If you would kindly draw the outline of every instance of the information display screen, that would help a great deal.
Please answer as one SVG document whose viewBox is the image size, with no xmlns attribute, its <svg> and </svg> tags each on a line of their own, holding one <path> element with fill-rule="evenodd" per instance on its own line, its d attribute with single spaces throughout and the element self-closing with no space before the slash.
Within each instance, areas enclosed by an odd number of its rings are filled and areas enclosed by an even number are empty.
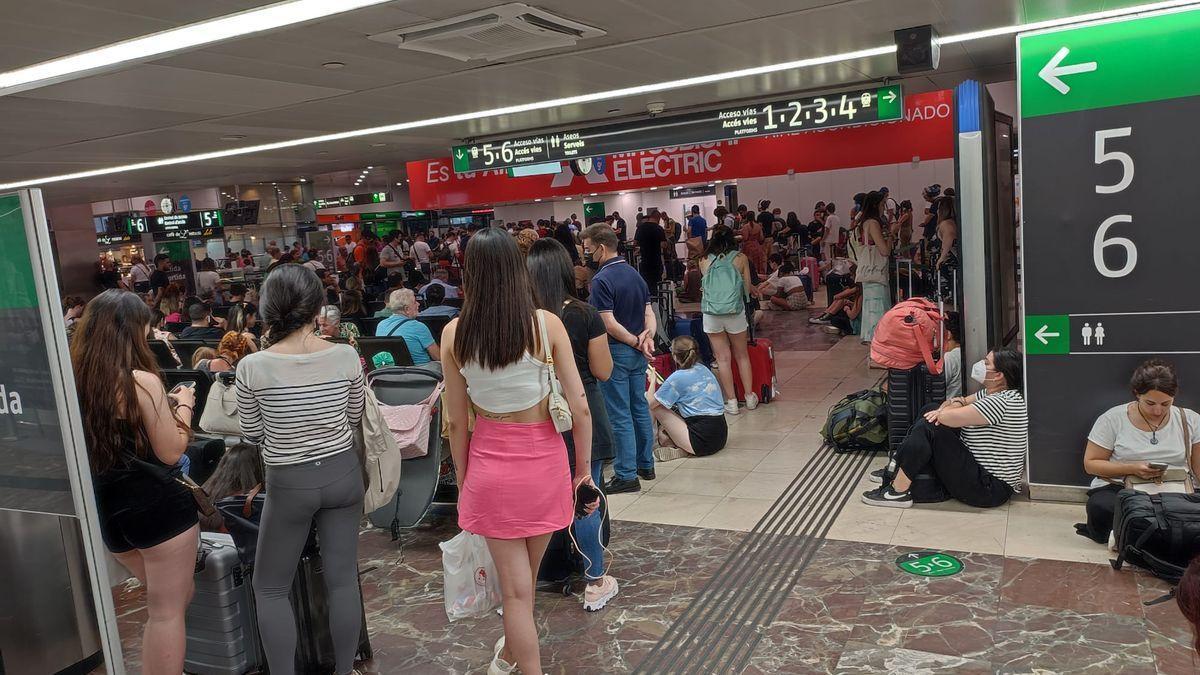
<svg viewBox="0 0 1200 675">
<path fill-rule="evenodd" d="M 222 211 L 213 209 L 154 216 L 131 216 L 126 219 L 126 229 L 129 234 L 135 236 L 148 232 L 158 235 L 167 235 L 167 238 L 197 238 L 203 236 L 216 236 L 212 234 L 202 235 L 204 231 L 217 232 L 224 224 Z"/>
<path fill-rule="evenodd" d="M 1022 177 L 1025 380 L 1030 425 L 1029 483 L 1084 486 L 1092 480 L 1082 469 L 1083 450 L 1092 424 L 1106 409 L 1131 402 L 1130 373 L 1144 360 L 1158 357 L 1173 364 L 1182 382 L 1200 381 L 1200 355 L 1195 338 L 1200 327 L 1200 295 L 1194 293 L 1200 233 L 1191 214 L 1195 180 L 1192 168 L 1200 154 L 1200 137 L 1194 132 L 1200 112 L 1200 83 L 1195 74 L 1200 64 L 1200 10 L 1158 13 L 1024 36 L 1018 41 Z M 1183 387 L 1174 406 L 1195 409 L 1200 401 L 1195 388 Z"/>
<path fill-rule="evenodd" d="M 584 128 L 452 147 L 454 170 L 458 173 L 578 159 L 631 151 L 782 133 L 791 133 L 858 124 L 898 120 L 903 118 L 903 94 L 899 84 L 818 96 L 802 97 L 639 121 Z"/>
<path fill-rule="evenodd" d="M 314 208 L 319 210 L 323 209 L 372 204 L 384 203 L 392 201 L 391 192 L 374 192 L 372 193 L 364 193 L 327 198 L 322 198 L 314 199 L 313 204 Z"/>
</svg>

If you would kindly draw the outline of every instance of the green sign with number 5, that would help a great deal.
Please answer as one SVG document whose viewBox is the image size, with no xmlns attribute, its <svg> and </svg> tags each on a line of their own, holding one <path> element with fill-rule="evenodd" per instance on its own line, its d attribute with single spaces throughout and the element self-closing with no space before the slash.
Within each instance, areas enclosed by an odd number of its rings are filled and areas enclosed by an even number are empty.
<svg viewBox="0 0 1200 675">
<path fill-rule="evenodd" d="M 955 575 L 961 572 L 964 567 L 963 562 L 955 557 L 944 553 L 929 551 L 922 551 L 901 555 L 896 560 L 896 565 L 902 570 L 913 575 L 929 577 L 942 577 Z"/>
</svg>

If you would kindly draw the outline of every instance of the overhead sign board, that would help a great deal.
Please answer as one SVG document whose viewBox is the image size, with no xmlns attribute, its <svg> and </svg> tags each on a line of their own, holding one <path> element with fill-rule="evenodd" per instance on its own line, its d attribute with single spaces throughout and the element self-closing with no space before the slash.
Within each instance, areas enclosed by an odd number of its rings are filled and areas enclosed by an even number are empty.
<svg viewBox="0 0 1200 675">
<path fill-rule="evenodd" d="M 318 210 L 330 208 L 335 208 L 371 204 L 384 203 L 392 201 L 391 192 L 378 192 L 354 194 L 328 198 L 322 198 L 314 199 L 313 204 L 314 208 Z"/>
<path fill-rule="evenodd" d="M 899 84 L 851 91 L 744 105 L 722 109 L 608 125 L 567 130 L 550 133 L 456 146 L 452 150 L 453 168 L 458 173 L 580 159 L 609 154 L 774 134 L 799 132 L 851 125 L 904 119 L 903 96 Z"/>
<path fill-rule="evenodd" d="M 1084 486 L 1090 482 L 1082 467 L 1083 452 L 1092 423 L 1106 409 L 1130 400 L 1129 376 L 1140 361 L 1156 357 L 1172 362 L 1185 382 L 1200 381 L 1200 354 L 1196 340 L 1200 323 L 1200 296 L 1194 293 L 1200 234 L 1188 205 L 1195 190 L 1194 166 L 1200 150 L 1195 120 L 1200 119 L 1200 9 L 1146 15 L 1022 35 L 1018 41 L 1023 232 L 1024 327 L 1027 358 L 1025 379 L 1030 422 L 1029 480 L 1036 485 Z M 1199 393 L 1185 387 L 1176 404 L 1196 408 Z"/>
<path fill-rule="evenodd" d="M 189 237 L 193 238 L 200 237 L 205 230 L 211 232 L 224 226 L 223 211 L 212 209 L 179 213 L 138 216 L 131 216 L 126 219 L 126 232 L 135 236 L 146 232 L 182 238 Z"/>
<path fill-rule="evenodd" d="M 669 193 L 669 198 L 674 199 L 679 199 L 715 195 L 716 193 L 716 186 L 690 186 L 688 187 L 672 188 Z"/>
</svg>

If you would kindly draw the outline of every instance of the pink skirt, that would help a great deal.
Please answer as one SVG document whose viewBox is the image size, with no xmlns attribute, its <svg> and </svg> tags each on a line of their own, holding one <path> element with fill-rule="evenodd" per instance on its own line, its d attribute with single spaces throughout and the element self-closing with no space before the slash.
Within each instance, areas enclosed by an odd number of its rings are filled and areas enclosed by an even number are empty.
<svg viewBox="0 0 1200 675">
<path fill-rule="evenodd" d="M 550 420 L 534 423 L 507 423 L 477 417 L 469 448 L 466 474 L 458 502 L 458 526 L 467 531 L 494 539 L 518 539 L 550 533 L 568 526 L 573 521 L 573 501 L 571 475 L 564 441 Z"/>
</svg>

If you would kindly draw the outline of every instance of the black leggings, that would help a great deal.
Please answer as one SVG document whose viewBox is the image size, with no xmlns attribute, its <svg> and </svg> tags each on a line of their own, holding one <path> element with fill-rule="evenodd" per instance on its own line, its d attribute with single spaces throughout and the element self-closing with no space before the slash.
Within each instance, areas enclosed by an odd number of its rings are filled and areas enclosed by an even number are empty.
<svg viewBox="0 0 1200 675">
<path fill-rule="evenodd" d="M 987 508 L 999 506 L 1007 502 L 1013 494 L 1012 488 L 1006 483 L 995 478 L 977 462 L 969 448 L 961 441 L 958 430 L 944 425 L 934 425 L 924 419 L 924 412 L 937 409 L 935 404 L 925 408 L 898 449 L 896 455 L 897 464 L 910 479 L 925 472 L 931 467 L 949 495 L 962 502 L 974 507 Z"/>
<path fill-rule="evenodd" d="M 1079 533 L 1084 535 L 1099 543 L 1107 543 L 1112 530 L 1115 513 L 1117 494 L 1123 487 L 1119 485 L 1104 485 L 1087 491 L 1086 513 L 1087 521 L 1085 526 L 1082 530 L 1077 526 Z"/>
</svg>

